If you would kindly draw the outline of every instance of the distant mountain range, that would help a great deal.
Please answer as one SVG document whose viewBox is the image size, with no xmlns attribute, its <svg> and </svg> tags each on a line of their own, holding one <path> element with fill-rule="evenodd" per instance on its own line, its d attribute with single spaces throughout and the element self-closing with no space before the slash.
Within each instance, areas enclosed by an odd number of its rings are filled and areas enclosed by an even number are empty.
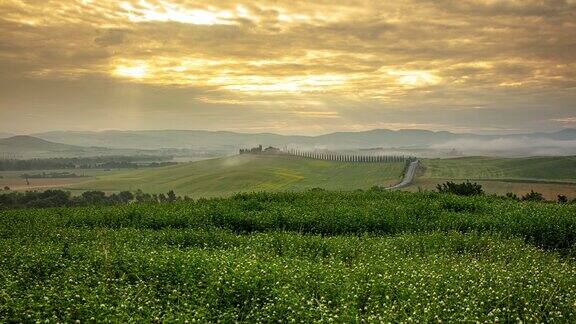
<svg viewBox="0 0 576 324">
<path fill-rule="evenodd" d="M 59 143 L 31 136 L 23 135 L 19 135 L 6 138 L 0 138 L 0 158 L 9 159 L 45 158 L 60 157 L 87 157 L 91 156 L 132 155 L 171 155 L 175 156 L 180 155 L 189 155 L 189 151 L 182 152 L 175 150 L 171 151 L 157 150 L 121 149 L 91 146 L 90 147 Z"/>
<path fill-rule="evenodd" d="M 0 139 L 5 138 L 11 137 L 15 135 L 14 134 L 2 132 L 0 132 Z"/>
<path fill-rule="evenodd" d="M 31 135 L 49 141 L 80 146 L 93 146 L 114 148 L 149 149 L 177 148 L 236 151 L 238 148 L 255 146 L 260 144 L 264 145 L 281 146 L 290 145 L 308 148 L 347 149 L 372 148 L 376 147 L 389 148 L 425 148 L 435 145 L 460 140 L 477 140 L 486 141 L 498 139 L 534 139 L 534 138 L 565 141 L 576 140 L 576 129 L 565 129 L 559 132 L 547 133 L 536 133 L 505 135 L 493 135 L 459 134 L 445 131 L 411 130 L 397 130 L 377 129 L 363 132 L 339 132 L 317 136 L 305 136 L 283 135 L 264 133 L 253 134 L 217 131 L 175 130 L 128 131 L 78 132 L 52 132 L 35 134 Z"/>
<path fill-rule="evenodd" d="M 22 135 L 0 139 L 0 151 L 5 152 L 12 152 L 16 154 L 20 153 L 35 152 L 55 152 L 78 151 L 84 150 L 84 148 L 72 145 L 56 143 L 30 136 Z"/>
<path fill-rule="evenodd" d="M 208 156 L 233 154 L 240 148 L 254 147 L 258 145 L 307 149 L 351 150 L 362 149 L 379 149 L 409 154 L 422 150 L 448 151 L 469 155 L 527 156 L 532 155 L 576 155 L 576 129 L 566 129 L 557 132 L 498 135 L 461 134 L 442 131 L 437 132 L 424 130 L 397 130 L 377 129 L 363 132 L 339 132 L 317 136 L 290 136 L 267 133 L 251 134 L 220 131 L 170 130 L 81 132 L 61 131 L 16 136 L 0 139 L 0 158 L 61 157 L 107 155 L 143 155 Z M 433 153 L 428 156 L 438 156 Z"/>
</svg>

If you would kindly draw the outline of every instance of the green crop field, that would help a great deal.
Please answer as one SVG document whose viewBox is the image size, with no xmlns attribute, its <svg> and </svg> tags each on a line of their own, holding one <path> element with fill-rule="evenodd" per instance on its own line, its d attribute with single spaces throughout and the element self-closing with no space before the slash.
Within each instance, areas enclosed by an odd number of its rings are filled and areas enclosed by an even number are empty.
<svg viewBox="0 0 576 324">
<path fill-rule="evenodd" d="M 466 179 L 489 180 L 498 179 L 511 180 L 532 180 L 569 182 L 576 183 L 576 157 L 540 157 L 518 158 L 480 157 L 467 157 L 465 158 L 439 159 L 429 159 L 422 161 L 425 168 L 425 177 L 429 178 L 446 179 Z"/>
<path fill-rule="evenodd" d="M 45 190 L 58 188 L 65 189 L 74 184 L 85 182 L 90 179 L 94 179 L 103 176 L 126 172 L 125 170 L 117 169 L 112 170 L 94 169 L 67 169 L 59 170 L 39 170 L 17 171 L 0 171 L 0 188 L 7 186 L 11 189 L 23 191 L 28 190 Z M 36 174 L 49 173 L 52 172 L 65 172 L 72 173 L 80 177 L 66 178 L 34 178 L 26 180 L 22 175 L 27 174 Z"/>
<path fill-rule="evenodd" d="M 0 211 L 0 322 L 85 322 L 185 322 L 278 322 L 438 322 L 576 322 L 576 205 L 520 202 L 490 197 L 462 197 L 424 193 L 367 191 L 333 192 L 314 190 L 301 193 L 260 193 L 236 195 L 232 197 L 168 204 L 135 204 L 122 206 Z"/>
<path fill-rule="evenodd" d="M 164 193 L 171 189 L 181 195 L 191 195 L 195 197 L 222 196 L 240 192 L 289 190 L 301 190 L 316 187 L 337 190 L 365 189 L 377 185 L 382 186 L 394 184 L 400 181 L 404 163 L 346 163 L 316 160 L 289 156 L 240 155 L 236 156 L 201 161 L 160 168 L 130 171 L 124 173 L 98 177 L 97 179 L 74 185 L 70 188 L 78 190 L 101 190 L 111 192 L 115 191 L 140 189 L 150 193 Z"/>
<path fill-rule="evenodd" d="M 435 189 L 437 184 L 450 180 L 472 180 L 481 184 L 487 192 L 502 195 L 510 192 L 522 195 L 532 190 L 542 193 L 547 199 L 555 200 L 558 194 L 563 194 L 572 199 L 576 198 L 576 157 L 540 157 L 518 158 L 476 157 L 466 157 L 464 158 L 438 159 L 423 159 L 418 177 L 409 189 L 415 192 L 418 188 L 427 189 Z"/>
</svg>

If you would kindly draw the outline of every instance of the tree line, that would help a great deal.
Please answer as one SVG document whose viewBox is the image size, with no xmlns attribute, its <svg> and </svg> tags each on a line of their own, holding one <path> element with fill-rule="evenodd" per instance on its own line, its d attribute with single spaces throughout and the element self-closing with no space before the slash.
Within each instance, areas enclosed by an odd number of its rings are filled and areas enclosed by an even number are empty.
<svg viewBox="0 0 576 324">
<path fill-rule="evenodd" d="M 175 164 L 175 162 L 167 162 L 172 157 L 164 156 L 143 156 L 104 156 L 77 158 L 43 158 L 27 159 L 23 160 L 19 159 L 0 159 L 0 171 L 18 171 L 62 169 L 89 169 L 100 168 L 111 169 L 122 168 L 155 167 L 170 165 Z"/>
<path fill-rule="evenodd" d="M 356 154 L 336 153 L 330 152 L 310 151 L 306 151 L 294 149 L 291 149 L 285 152 L 290 155 L 309 158 L 316 159 L 332 161 L 343 162 L 387 163 L 394 162 L 408 162 L 415 161 L 416 158 L 407 156 L 385 155 L 370 155 Z"/>
<path fill-rule="evenodd" d="M 72 195 L 69 191 L 57 190 L 35 191 L 29 191 L 25 192 L 11 191 L 4 193 L 0 193 L 0 209 L 29 208 L 64 207 L 83 206 L 106 206 L 136 203 L 167 203 L 183 201 L 191 201 L 192 199 L 187 196 L 178 196 L 172 189 L 166 193 L 155 194 L 145 193 L 140 190 L 134 192 L 126 191 L 108 194 L 102 191 L 87 191 L 77 196 Z M 449 181 L 437 186 L 437 192 L 441 194 L 453 194 L 463 196 L 477 196 L 486 195 L 481 185 L 467 181 L 462 183 L 456 183 Z M 533 190 L 520 197 L 513 193 L 508 193 L 503 196 L 492 195 L 504 199 L 511 199 L 519 201 L 533 201 L 544 202 L 546 201 L 542 194 Z M 564 195 L 558 195 L 557 203 L 576 203 L 576 199 L 570 200 Z M 376 186 L 369 189 L 373 191 L 382 191 L 387 190 L 383 187 Z M 314 188 L 310 191 L 325 190 L 318 188 Z"/>
<path fill-rule="evenodd" d="M 192 200 L 187 196 L 178 196 L 172 189 L 166 193 L 156 194 L 143 193 L 140 189 L 135 192 L 125 191 L 117 193 L 107 194 L 102 191 L 87 191 L 77 196 L 72 195 L 70 192 L 61 190 L 48 190 L 44 191 L 32 191 L 22 192 L 14 191 L 0 194 L 0 208 L 5 208 L 9 209 L 18 208 L 36 208 L 59 207 L 87 206 L 98 205 L 104 206 L 134 203 L 165 203 Z"/>
</svg>

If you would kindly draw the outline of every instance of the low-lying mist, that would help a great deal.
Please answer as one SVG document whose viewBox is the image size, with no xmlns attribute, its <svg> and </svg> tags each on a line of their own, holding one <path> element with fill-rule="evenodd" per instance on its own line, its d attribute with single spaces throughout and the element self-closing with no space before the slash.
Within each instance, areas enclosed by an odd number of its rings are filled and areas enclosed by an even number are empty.
<svg viewBox="0 0 576 324">
<path fill-rule="evenodd" d="M 474 155 L 505 156 L 515 157 L 528 156 L 557 156 L 576 155 L 576 141 L 572 140 L 557 140 L 538 138 L 524 138 L 501 138 L 490 140 L 462 139 L 455 140 L 440 144 L 431 145 L 431 149 L 446 150 L 455 150 L 460 154 L 469 156 Z"/>
</svg>

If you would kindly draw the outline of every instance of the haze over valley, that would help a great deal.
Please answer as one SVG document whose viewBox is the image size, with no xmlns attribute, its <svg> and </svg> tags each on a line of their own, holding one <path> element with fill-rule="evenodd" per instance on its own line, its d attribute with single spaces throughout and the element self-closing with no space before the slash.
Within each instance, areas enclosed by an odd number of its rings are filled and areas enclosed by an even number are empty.
<svg viewBox="0 0 576 324">
<path fill-rule="evenodd" d="M 362 132 L 343 132 L 314 136 L 282 135 L 267 133 L 245 133 L 184 130 L 116 131 L 86 132 L 57 131 L 20 136 L 11 136 L 7 133 L 4 139 L 0 139 L 0 153 L 7 155 L 37 157 L 53 155 L 126 155 L 143 154 L 189 156 L 214 156 L 235 154 L 239 149 L 261 145 L 297 148 L 309 150 L 367 150 L 393 152 L 423 157 L 438 157 L 483 155 L 496 156 L 531 156 L 576 155 L 576 129 L 565 129 L 557 132 L 491 135 L 482 135 L 467 133 L 438 132 L 423 130 L 397 130 L 376 129 Z"/>
</svg>

